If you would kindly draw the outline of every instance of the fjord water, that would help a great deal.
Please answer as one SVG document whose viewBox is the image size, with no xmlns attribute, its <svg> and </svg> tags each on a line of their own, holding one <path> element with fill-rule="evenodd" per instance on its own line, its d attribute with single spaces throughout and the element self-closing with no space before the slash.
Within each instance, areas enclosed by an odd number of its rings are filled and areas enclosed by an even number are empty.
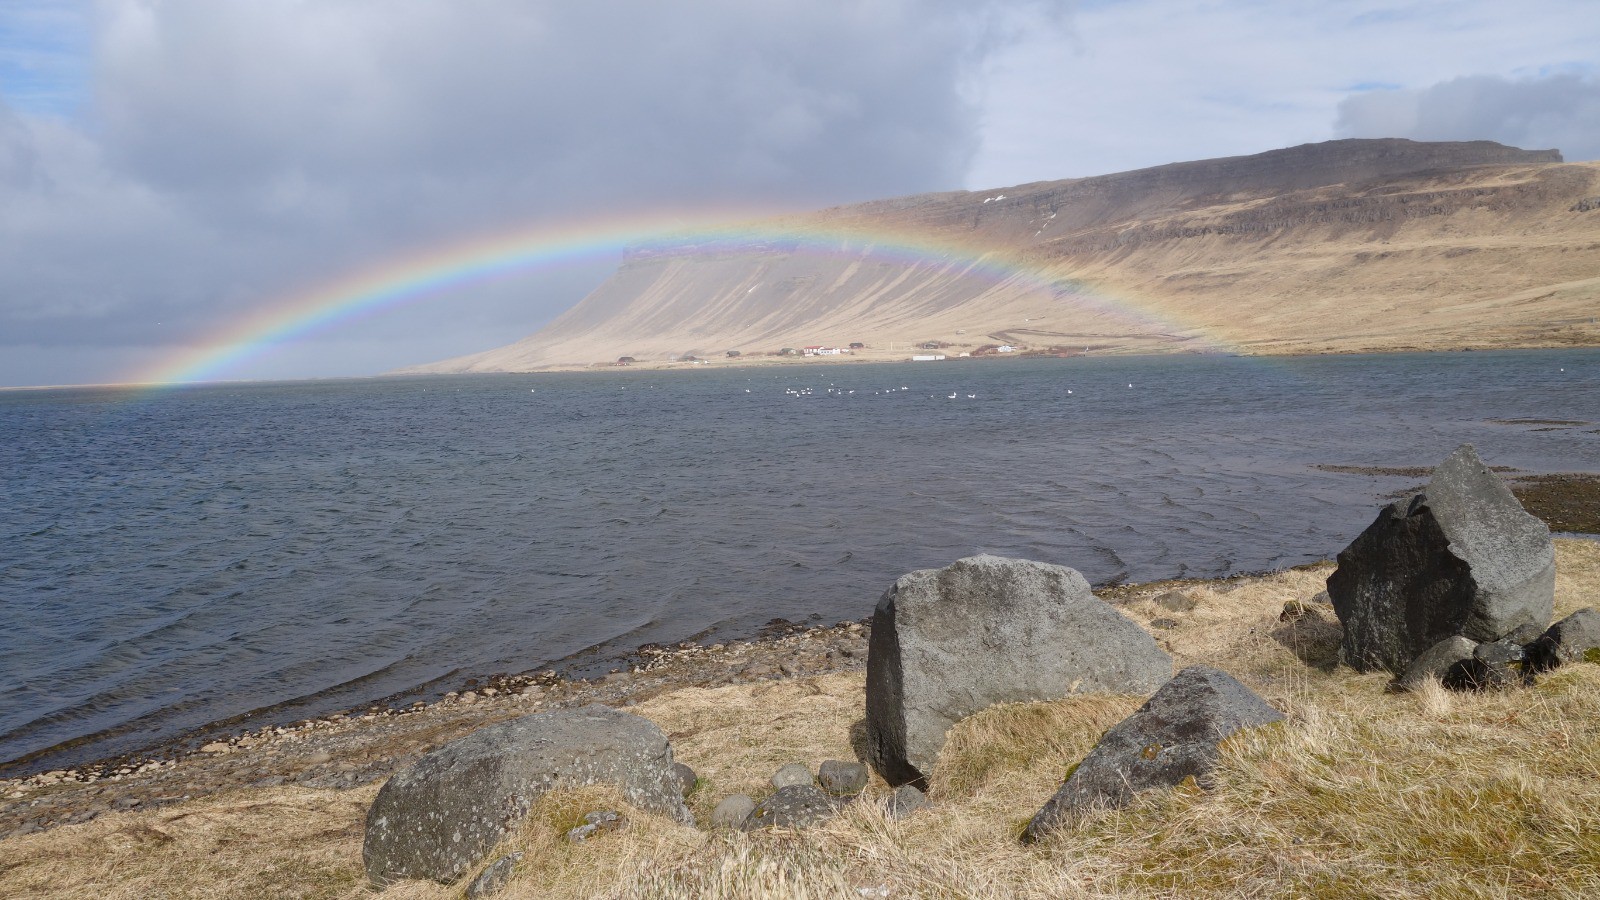
<svg viewBox="0 0 1600 900">
<path fill-rule="evenodd" d="M 254 711 L 284 721 L 497 671 L 523 671 L 573 657 L 599 663 L 644 642 L 751 632 L 770 618 L 863 618 L 897 575 L 981 551 L 1075 566 L 1094 582 L 1233 575 L 1332 556 L 1371 521 L 1380 498 L 1416 480 L 1331 473 L 1314 465 L 1428 466 L 1467 440 L 1491 463 L 1540 472 L 1600 469 L 1600 426 L 1500 420 L 1600 423 L 1600 352 L 1590 350 L 1258 360 L 1222 357 L 1026 360 L 450 377 L 210 386 L 160 392 L 78 389 L 0 393 L 0 686 L 0 758 L 20 772 L 132 750 Z"/>
</svg>

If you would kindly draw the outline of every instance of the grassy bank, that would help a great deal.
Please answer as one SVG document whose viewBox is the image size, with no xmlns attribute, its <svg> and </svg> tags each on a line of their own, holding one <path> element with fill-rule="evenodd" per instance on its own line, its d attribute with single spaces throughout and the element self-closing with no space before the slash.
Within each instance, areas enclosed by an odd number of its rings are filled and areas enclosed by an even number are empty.
<svg viewBox="0 0 1600 900">
<path fill-rule="evenodd" d="M 1289 715 L 1288 727 L 1243 735 L 1227 744 L 1215 789 L 1150 796 L 1129 811 L 1104 815 L 1031 848 L 1017 843 L 1016 834 L 1102 732 L 1139 705 L 1140 697 L 1091 697 L 991 709 L 956 728 L 931 786 L 935 807 L 898 822 L 884 817 L 882 782 L 827 826 L 803 832 L 713 834 L 629 810 L 629 828 L 573 846 L 559 837 L 587 811 L 619 803 L 603 790 L 559 793 L 543 799 L 511 846 L 527 854 L 504 897 L 1025 897 L 1174 896 L 1461 897 L 1592 896 L 1600 894 L 1600 666 L 1578 663 L 1525 688 L 1487 695 L 1385 693 L 1386 678 L 1331 666 L 1339 631 L 1330 609 L 1314 601 L 1329 568 L 1320 565 L 1259 577 L 1116 588 L 1104 596 L 1155 634 L 1181 665 L 1202 661 L 1230 671 Z M 366 897 L 360 858 L 364 813 L 378 787 L 370 782 L 346 791 L 287 784 L 235 788 L 146 811 L 125 811 L 0 842 L 0 895 L 101 898 Z M 761 795 L 766 779 L 784 762 L 853 758 L 861 735 L 864 677 L 857 668 L 718 684 L 721 675 L 636 697 L 630 710 L 658 722 L 702 781 L 689 803 L 701 821 L 732 791 Z M 1558 540 L 1557 616 L 1600 601 L 1600 543 Z M 408 882 L 381 895 L 396 898 L 458 898 L 463 888 Z M 1197 601 L 1193 610 L 1176 613 L 1153 598 L 1177 587 Z"/>
</svg>

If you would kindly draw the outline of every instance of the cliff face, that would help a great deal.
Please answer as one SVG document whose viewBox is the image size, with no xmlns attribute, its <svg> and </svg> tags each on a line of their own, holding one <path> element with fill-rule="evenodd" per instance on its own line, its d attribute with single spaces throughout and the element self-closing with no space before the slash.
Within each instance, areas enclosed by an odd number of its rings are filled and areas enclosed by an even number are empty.
<svg viewBox="0 0 1600 900">
<path fill-rule="evenodd" d="M 748 356 L 791 346 L 863 342 L 885 358 L 901 358 L 908 343 L 939 339 L 958 349 L 1002 341 L 1033 347 L 1133 351 L 1199 349 L 1269 352 L 1600 344 L 1600 208 L 1600 164 L 1563 164 L 1557 151 L 1526 151 L 1489 142 L 1422 143 L 1400 140 L 1346 140 L 1073 180 L 1036 183 L 983 192 L 951 192 L 877 201 L 754 224 L 751 231 L 763 238 L 735 245 L 683 242 L 634 249 L 611 279 L 541 332 L 511 345 L 413 371 L 510 371 L 609 361 L 625 354 L 644 361 L 739 350 Z M 886 234 L 973 252 L 895 254 L 871 243 Z M 785 234 L 830 236 L 831 244 L 784 239 Z"/>
</svg>

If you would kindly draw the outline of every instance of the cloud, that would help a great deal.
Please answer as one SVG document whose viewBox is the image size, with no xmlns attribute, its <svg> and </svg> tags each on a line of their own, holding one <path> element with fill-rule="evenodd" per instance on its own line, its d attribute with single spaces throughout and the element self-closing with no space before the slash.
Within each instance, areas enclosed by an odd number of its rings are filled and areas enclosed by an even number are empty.
<svg viewBox="0 0 1600 900">
<path fill-rule="evenodd" d="M 979 116 L 967 84 L 984 55 L 1007 43 L 1018 9 L 1037 14 L 1062 6 L 1033 0 L 778 0 L 685 0 L 679 3 L 373 0 L 102 0 L 87 27 L 94 79 L 76 120 L 0 107 L 0 343 L 0 384 L 39 379 L 11 363 L 58 353 L 54 380 L 99 380 L 119 375 L 105 361 L 166 353 L 247 309 L 413 250 L 507 229 L 649 209 L 800 208 L 957 186 L 976 148 Z M 422 361 L 411 335 L 434 333 L 439 357 L 484 348 L 518 337 L 574 301 L 605 272 L 599 267 L 477 290 L 448 304 L 425 305 L 366 323 L 367 348 L 352 352 L 346 333 L 324 368 L 253 368 L 241 374 L 348 374 Z"/>
<path fill-rule="evenodd" d="M 1463 140 L 1492 140 L 1529 149 L 1560 149 L 1568 161 L 1600 159 L 1600 81 L 1571 72 L 1524 79 L 1482 75 L 1455 78 L 1423 89 L 1370 91 L 1351 95 L 1339 104 L 1335 132 L 1342 137 L 1401 137 L 1432 141 Z"/>
</svg>

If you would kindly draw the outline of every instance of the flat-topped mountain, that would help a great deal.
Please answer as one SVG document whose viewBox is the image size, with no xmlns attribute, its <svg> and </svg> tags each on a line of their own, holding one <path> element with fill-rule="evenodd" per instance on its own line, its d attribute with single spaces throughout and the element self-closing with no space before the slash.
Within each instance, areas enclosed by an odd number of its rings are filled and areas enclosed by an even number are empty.
<svg viewBox="0 0 1600 900">
<path fill-rule="evenodd" d="M 863 344 L 866 358 L 905 358 L 913 346 L 936 341 L 950 354 L 1003 344 L 1061 353 L 1219 350 L 1259 353 L 1600 345 L 1600 163 L 1565 164 L 1556 150 L 1528 151 L 1489 142 L 1429 143 L 1387 139 L 1330 141 L 1239 157 L 1179 163 L 1103 176 L 882 200 L 748 223 L 738 228 L 632 248 L 613 277 L 541 331 L 505 347 L 411 369 L 430 372 L 515 371 L 612 362 L 625 355 L 643 363 L 687 356 L 761 358 L 787 347 Z"/>
</svg>

